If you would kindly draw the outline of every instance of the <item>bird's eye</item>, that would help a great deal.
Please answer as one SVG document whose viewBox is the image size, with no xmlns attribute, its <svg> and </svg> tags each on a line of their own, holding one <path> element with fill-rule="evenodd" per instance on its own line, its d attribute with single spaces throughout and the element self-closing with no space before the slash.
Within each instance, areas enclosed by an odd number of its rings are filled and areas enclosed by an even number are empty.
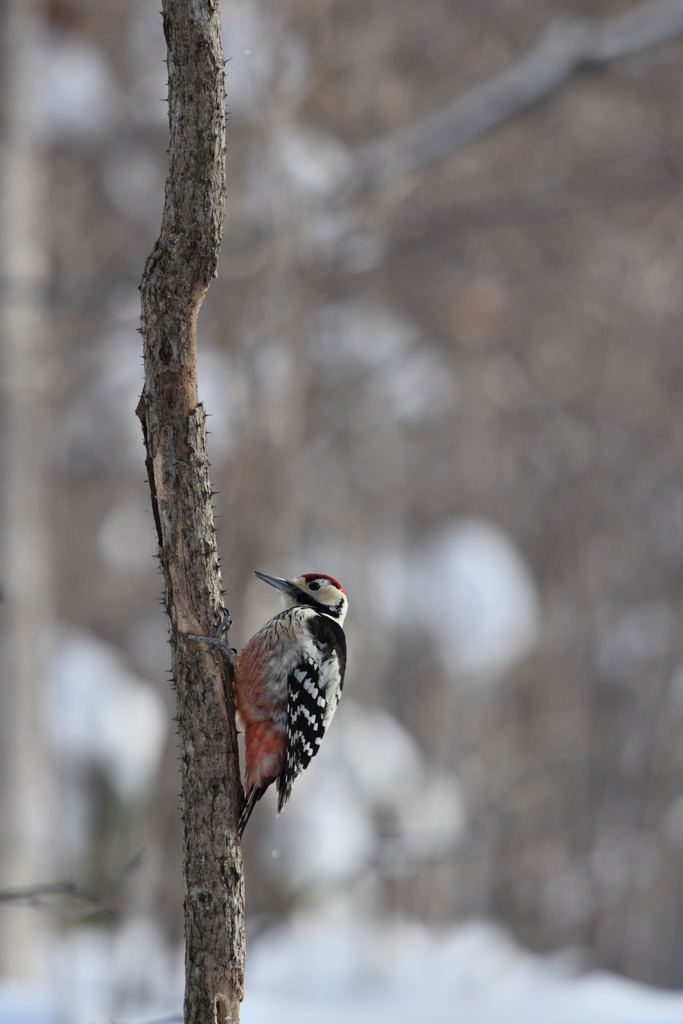
<svg viewBox="0 0 683 1024">
<path fill-rule="evenodd" d="M 309 584 L 309 590 L 316 591 L 320 590 L 320 583 L 315 581 L 314 581 L 310 583 Z"/>
</svg>

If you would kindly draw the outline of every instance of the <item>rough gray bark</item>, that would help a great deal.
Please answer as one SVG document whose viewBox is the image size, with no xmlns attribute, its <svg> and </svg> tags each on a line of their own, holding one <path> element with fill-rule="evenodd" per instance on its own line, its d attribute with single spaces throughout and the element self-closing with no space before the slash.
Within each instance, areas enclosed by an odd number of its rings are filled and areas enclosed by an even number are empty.
<svg viewBox="0 0 683 1024">
<path fill-rule="evenodd" d="M 224 64 L 220 36 L 219 5 L 215 0 L 163 0 L 162 11 L 168 54 L 170 149 L 161 233 L 148 259 L 141 282 L 145 383 L 138 410 L 143 426 L 149 479 L 170 623 L 181 763 L 184 840 L 186 971 L 185 1024 L 220 1024 L 238 1021 L 243 988 L 244 940 L 244 896 L 242 863 L 236 825 L 242 797 L 232 694 L 232 666 L 223 654 L 179 634 L 212 632 L 220 621 L 222 587 L 215 536 L 202 405 L 198 404 L 196 373 L 196 321 L 201 302 L 216 269 L 222 233 L 225 186 Z"/>
<path fill-rule="evenodd" d="M 37 136 L 33 85 L 36 75 L 34 43 L 40 28 L 40 4 L 34 0 L 11 0 L 0 6 L 0 280 L 0 708 L 0 884 L 16 886 L 49 876 L 50 796 L 47 745 L 44 733 L 44 683 L 51 624 L 50 567 L 45 489 L 48 429 L 47 398 L 50 367 L 46 344 L 43 305 L 46 266 L 43 240 L 42 173 L 44 158 Z M 0 918 L 0 974 L 13 977 L 30 976 L 36 965 L 41 922 L 25 910 L 3 908 Z"/>
</svg>

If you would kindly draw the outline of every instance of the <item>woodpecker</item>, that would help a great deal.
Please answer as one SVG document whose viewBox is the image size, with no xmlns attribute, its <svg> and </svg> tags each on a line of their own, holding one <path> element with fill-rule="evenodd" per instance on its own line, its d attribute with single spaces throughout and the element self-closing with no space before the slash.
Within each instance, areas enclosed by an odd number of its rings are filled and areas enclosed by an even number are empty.
<svg viewBox="0 0 683 1024">
<path fill-rule="evenodd" d="M 306 573 L 289 580 L 256 571 L 256 576 L 280 591 L 285 601 L 285 610 L 271 618 L 247 643 L 237 658 L 234 687 L 236 706 L 245 736 L 245 801 L 239 820 L 240 837 L 255 806 L 271 783 L 277 783 L 279 813 L 289 798 L 294 780 L 309 764 L 316 753 L 339 703 L 343 686 L 346 658 L 346 643 L 343 625 L 348 605 L 344 588 L 335 578 L 324 574 Z"/>
</svg>

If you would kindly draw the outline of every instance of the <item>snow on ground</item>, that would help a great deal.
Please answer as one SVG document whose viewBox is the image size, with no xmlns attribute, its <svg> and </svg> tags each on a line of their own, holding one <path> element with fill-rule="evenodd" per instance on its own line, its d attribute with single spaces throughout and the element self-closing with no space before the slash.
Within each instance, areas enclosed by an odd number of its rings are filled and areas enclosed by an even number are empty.
<svg viewBox="0 0 683 1024">
<path fill-rule="evenodd" d="M 499 1024 L 681 1024 L 683 1020 L 683 993 L 662 992 L 606 973 L 578 974 L 575 955 L 537 957 L 521 949 L 499 928 L 483 922 L 469 922 L 439 933 L 414 923 L 380 924 L 362 921 L 343 911 L 327 911 L 323 916 L 299 918 L 287 926 L 266 933 L 250 944 L 242 1024 L 366 1024 Z M 125 927 L 119 941 L 91 929 L 64 941 L 52 981 L 56 991 L 31 992 L 0 982 L 0 1024 L 141 1024 L 180 1012 L 181 959 L 151 948 L 160 940 L 154 926 Z M 156 998 L 112 996 L 132 981 L 125 965 L 135 960 L 158 980 Z M 176 993 L 176 1006 L 168 1005 L 171 990 Z M 172 964 L 177 977 L 169 980 L 168 965 Z M 78 988 L 89 989 L 85 1000 Z"/>
<path fill-rule="evenodd" d="M 663 993 L 605 973 L 577 976 L 573 964 L 575 957 L 540 958 L 521 950 L 499 927 L 476 921 L 439 934 L 417 924 L 359 927 L 354 922 L 298 921 L 292 928 L 264 937 L 252 952 L 247 979 L 247 996 L 242 1017 L 243 1024 L 264 1024 L 275 1019 L 300 1024 L 341 1024 L 351 1019 L 356 1024 L 408 1024 L 417 1020 L 431 1024 L 631 1024 L 681 1024 L 683 1020 L 683 994 Z"/>
<path fill-rule="evenodd" d="M 262 993 L 246 1000 L 241 1019 L 243 1024 L 327 1024 L 412 1024 L 417 1020 L 425 1024 L 680 1024 L 683 1020 L 683 996 L 648 990 L 609 975 L 596 975 L 571 984 L 565 983 L 547 984 L 510 998 L 499 999 L 494 996 L 484 996 L 480 999 L 437 1003 L 426 994 L 423 998 L 414 993 L 410 999 L 378 992 L 350 993 L 330 1004 L 319 999 L 300 1001 Z"/>
</svg>

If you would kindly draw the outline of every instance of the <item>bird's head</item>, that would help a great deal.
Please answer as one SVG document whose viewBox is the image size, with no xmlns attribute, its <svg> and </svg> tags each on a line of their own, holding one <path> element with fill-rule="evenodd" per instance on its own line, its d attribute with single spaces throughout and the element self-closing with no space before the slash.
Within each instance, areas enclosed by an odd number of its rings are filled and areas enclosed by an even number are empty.
<svg viewBox="0 0 683 1024">
<path fill-rule="evenodd" d="M 286 606 L 303 605 L 312 607 L 317 611 L 333 618 L 342 626 L 348 607 L 346 593 L 341 583 L 333 577 L 319 573 L 305 573 L 290 580 L 255 571 L 255 575 L 277 589 L 282 593 Z"/>
</svg>

